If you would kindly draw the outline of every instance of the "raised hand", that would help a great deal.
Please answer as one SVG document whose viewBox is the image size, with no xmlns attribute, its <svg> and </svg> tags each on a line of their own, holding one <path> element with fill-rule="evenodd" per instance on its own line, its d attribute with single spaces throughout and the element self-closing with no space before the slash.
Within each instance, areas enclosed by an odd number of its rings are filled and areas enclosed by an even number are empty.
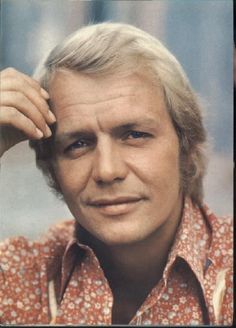
<svg viewBox="0 0 236 328">
<path fill-rule="evenodd" d="M 1 92 L 0 99 L 0 156 L 7 150 L 21 141 L 29 139 L 37 139 L 46 138 L 51 136 L 51 132 L 49 125 L 55 122 L 55 116 L 50 110 L 47 101 L 49 98 L 49 94 L 41 87 L 39 83 L 32 78 L 12 68 L 8 68 L 1 71 L 0 82 L 0 88 Z"/>
</svg>

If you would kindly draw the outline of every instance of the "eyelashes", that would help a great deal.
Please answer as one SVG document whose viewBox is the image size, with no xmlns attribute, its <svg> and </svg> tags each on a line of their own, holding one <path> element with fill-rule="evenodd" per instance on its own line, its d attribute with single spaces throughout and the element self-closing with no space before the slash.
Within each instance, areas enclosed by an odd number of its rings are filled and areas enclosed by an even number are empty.
<svg viewBox="0 0 236 328">
<path fill-rule="evenodd" d="M 150 134 L 146 132 L 136 131 L 129 131 L 125 134 L 124 139 L 132 139 L 147 138 L 151 136 Z"/>
</svg>

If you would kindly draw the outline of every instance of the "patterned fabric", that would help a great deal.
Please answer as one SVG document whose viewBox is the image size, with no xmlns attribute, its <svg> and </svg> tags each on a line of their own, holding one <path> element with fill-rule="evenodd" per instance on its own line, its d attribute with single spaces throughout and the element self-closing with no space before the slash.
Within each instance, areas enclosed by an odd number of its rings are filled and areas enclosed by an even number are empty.
<svg viewBox="0 0 236 328">
<path fill-rule="evenodd" d="M 73 239 L 74 224 L 71 220 L 52 227 L 46 236 L 38 242 L 29 241 L 22 237 L 7 240 L 0 245 L 0 324 L 87 324 L 92 325 L 96 324 L 107 325 L 112 324 L 112 310 L 113 298 L 111 290 L 98 261 L 94 253 L 88 246 L 80 244 L 77 240 Z M 188 198 L 185 202 L 183 216 L 161 280 L 153 289 L 130 322 L 130 324 L 177 325 L 186 325 L 209 324 L 228 325 L 232 324 L 233 308 L 233 285 L 232 260 L 233 256 L 232 233 L 233 228 L 231 219 L 227 217 L 218 218 L 205 206 L 202 212 L 192 204 Z M 56 289 L 59 296 L 56 300 Z"/>
</svg>

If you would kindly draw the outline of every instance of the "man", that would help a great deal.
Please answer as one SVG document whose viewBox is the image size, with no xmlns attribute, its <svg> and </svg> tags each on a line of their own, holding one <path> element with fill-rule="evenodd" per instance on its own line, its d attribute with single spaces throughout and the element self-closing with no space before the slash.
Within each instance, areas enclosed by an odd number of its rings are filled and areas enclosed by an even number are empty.
<svg viewBox="0 0 236 328">
<path fill-rule="evenodd" d="M 217 218 L 203 203 L 202 181 L 205 171 L 204 147 L 206 139 L 199 106 L 182 69 L 177 61 L 159 41 L 137 28 L 122 24 L 103 23 L 86 27 L 70 36 L 53 50 L 34 76 L 39 82 L 13 69 L 7 69 L 2 72 L 2 92 L 0 121 L 3 135 L 1 146 L 2 154 L 16 143 L 27 138 L 35 151 L 37 164 L 47 177 L 49 184 L 65 200 L 76 222 L 64 222 L 52 228 L 43 241 L 31 242 L 22 237 L 4 241 L 1 246 L 0 323 L 35 324 L 141 324 L 170 325 L 210 324 L 226 325 L 232 322 L 232 227 L 230 218 Z"/>
</svg>

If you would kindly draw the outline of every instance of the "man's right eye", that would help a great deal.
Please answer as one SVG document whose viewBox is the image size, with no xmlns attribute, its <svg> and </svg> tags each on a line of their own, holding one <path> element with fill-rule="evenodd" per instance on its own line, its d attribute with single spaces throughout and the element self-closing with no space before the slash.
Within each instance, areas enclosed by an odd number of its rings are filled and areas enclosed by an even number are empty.
<svg viewBox="0 0 236 328">
<path fill-rule="evenodd" d="M 65 148 L 64 153 L 72 152 L 72 151 L 83 148 L 87 147 L 92 144 L 90 143 L 92 142 L 87 141 L 83 139 L 80 139 L 76 141 L 70 145 Z"/>
</svg>

